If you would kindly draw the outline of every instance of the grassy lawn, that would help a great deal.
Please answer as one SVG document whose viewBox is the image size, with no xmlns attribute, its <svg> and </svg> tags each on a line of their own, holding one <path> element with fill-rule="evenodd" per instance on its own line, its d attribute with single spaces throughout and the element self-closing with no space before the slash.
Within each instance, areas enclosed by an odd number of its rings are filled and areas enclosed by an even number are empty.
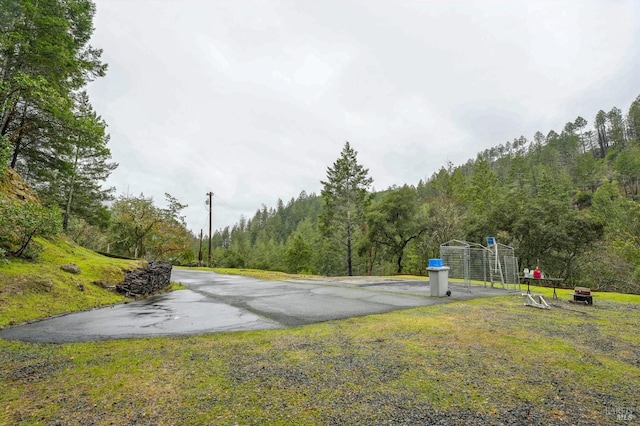
<svg viewBox="0 0 640 426">
<path fill-rule="evenodd" d="M 562 290 L 559 305 L 548 311 L 523 306 L 523 297 L 513 295 L 433 306 L 280 330 L 225 333 L 179 338 L 138 339 L 66 344 L 32 344 L 0 340 L 0 424 L 147 424 L 151 425 L 252 424 L 514 424 L 615 424 L 618 414 L 635 416 L 634 424 L 640 414 L 640 296 L 598 294 L 592 307 L 567 304 L 567 292 Z"/>
</svg>

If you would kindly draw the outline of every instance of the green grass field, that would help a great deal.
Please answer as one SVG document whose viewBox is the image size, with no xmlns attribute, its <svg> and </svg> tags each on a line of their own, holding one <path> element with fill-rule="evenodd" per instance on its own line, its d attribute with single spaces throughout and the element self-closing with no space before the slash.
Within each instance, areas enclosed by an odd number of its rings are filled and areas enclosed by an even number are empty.
<svg viewBox="0 0 640 426">
<path fill-rule="evenodd" d="M 36 344 L 0 340 L 0 424 L 48 425 L 115 424 L 157 425 L 248 424 L 479 424 L 635 424 L 640 416 L 640 296 L 597 292 L 593 306 L 568 304 L 568 290 L 559 290 L 560 299 L 550 311 L 526 307 L 520 294 L 419 308 L 279 330 L 224 333 L 176 338 L 131 339 L 67 344 Z M 29 296 L 57 297 L 53 291 L 24 289 L 20 299 L 23 306 L 33 306 Z M 3 292 L 3 319 L 18 316 L 17 304 Z M 110 293 L 96 285 L 100 297 L 78 303 L 78 309 L 96 303 L 118 302 L 101 295 Z M 87 293 L 71 286 L 58 294 L 72 293 L 81 300 Z M 41 316 L 41 310 L 31 308 L 21 318 Z M 550 298 L 552 289 L 532 288 Z M 94 260 L 89 258 L 84 266 L 89 274 Z M 12 307 L 6 315 L 4 301 Z M 59 310 L 52 302 L 48 310 Z"/>
</svg>

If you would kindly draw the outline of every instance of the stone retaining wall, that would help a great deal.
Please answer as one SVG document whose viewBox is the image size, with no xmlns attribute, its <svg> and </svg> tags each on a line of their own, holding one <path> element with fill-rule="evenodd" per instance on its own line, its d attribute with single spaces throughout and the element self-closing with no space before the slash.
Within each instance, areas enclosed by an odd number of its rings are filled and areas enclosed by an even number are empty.
<svg viewBox="0 0 640 426">
<path fill-rule="evenodd" d="M 172 264 L 168 262 L 156 261 L 150 261 L 146 268 L 141 268 L 131 271 L 125 271 L 125 280 L 120 284 L 116 285 L 116 291 L 130 297 L 136 297 L 148 295 L 160 291 L 169 285 L 171 276 Z"/>
</svg>

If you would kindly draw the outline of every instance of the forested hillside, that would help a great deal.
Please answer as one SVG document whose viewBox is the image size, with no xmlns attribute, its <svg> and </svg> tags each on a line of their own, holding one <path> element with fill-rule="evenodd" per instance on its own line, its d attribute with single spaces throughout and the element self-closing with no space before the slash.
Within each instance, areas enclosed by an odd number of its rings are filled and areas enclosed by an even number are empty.
<svg viewBox="0 0 640 426">
<path fill-rule="evenodd" d="M 487 236 L 496 236 L 501 243 L 514 246 L 522 268 L 539 264 L 548 275 L 566 278 L 568 286 L 577 283 L 595 288 L 640 293 L 640 210 L 638 187 L 640 172 L 640 95 L 629 107 L 626 114 L 617 107 L 608 112 L 598 111 L 591 123 L 581 117 L 567 123 L 562 129 L 538 132 L 530 139 L 522 136 L 484 151 L 463 165 L 446 164 L 427 180 L 369 195 L 360 201 L 364 214 L 342 214 L 344 224 L 349 219 L 349 245 L 326 229 L 327 215 L 345 207 L 344 203 L 336 207 L 329 188 L 336 182 L 336 172 L 344 162 L 359 166 L 356 154 L 347 143 L 340 157 L 328 170 L 327 177 L 319 176 L 324 186 L 322 196 L 304 193 L 285 204 L 281 200 L 274 209 L 263 206 L 253 216 L 214 234 L 214 263 L 218 266 L 257 268 L 336 275 L 348 275 L 348 245 L 352 247 L 353 274 L 424 273 L 427 259 L 438 256 L 440 244 L 455 239 L 484 243 Z M 333 230 L 342 225 L 333 221 Z"/>
</svg>

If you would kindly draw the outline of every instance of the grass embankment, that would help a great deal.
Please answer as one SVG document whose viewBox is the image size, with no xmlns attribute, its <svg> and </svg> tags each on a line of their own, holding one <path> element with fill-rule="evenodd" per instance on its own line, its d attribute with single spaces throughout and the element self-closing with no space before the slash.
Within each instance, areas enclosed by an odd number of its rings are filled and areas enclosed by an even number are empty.
<svg viewBox="0 0 640 426">
<path fill-rule="evenodd" d="M 227 275 L 238 275 L 267 280 L 276 281 L 298 279 L 318 279 L 323 280 L 330 279 L 347 279 L 350 277 L 328 277 L 316 275 L 294 274 L 277 271 L 270 271 L 253 269 L 235 268 L 217 268 L 198 267 L 194 268 L 187 268 L 191 270 L 194 269 L 198 270 L 209 271 L 213 270 L 214 272 Z M 390 276 L 379 276 L 376 278 L 389 278 L 403 280 L 423 280 L 428 281 L 428 276 L 408 275 L 392 275 Z M 450 279 L 451 282 L 462 282 L 462 280 L 454 279 Z"/>
<path fill-rule="evenodd" d="M 564 291 L 557 306 L 548 311 L 523 306 L 523 297 L 515 295 L 420 308 L 282 330 L 225 333 L 179 338 L 138 339 L 54 345 L 0 341 L 0 424 L 225 424 L 562 424 L 614 424 L 619 415 L 639 416 L 640 372 L 640 296 L 598 294 L 592 307 L 568 304 Z"/>
<path fill-rule="evenodd" d="M 0 327 L 7 325 L 73 311 L 83 310 L 124 301 L 124 297 L 112 291 L 105 290 L 105 286 L 110 286 L 120 283 L 124 278 L 124 269 L 134 269 L 141 266 L 140 262 L 108 258 L 81 247 L 65 239 L 50 240 L 38 239 L 37 242 L 43 246 L 43 251 L 37 262 L 20 259 L 12 259 L 8 265 L 0 265 Z M 73 274 L 59 269 L 66 264 L 76 264 L 80 269 L 80 274 Z"/>
<path fill-rule="evenodd" d="M 238 275 L 267 280 L 277 281 L 292 279 L 319 278 L 315 275 L 290 274 L 285 272 L 238 268 L 214 268 L 200 267 L 190 268 L 185 268 L 186 269 L 192 270 L 213 271 L 217 273 L 228 275 Z"/>
</svg>

